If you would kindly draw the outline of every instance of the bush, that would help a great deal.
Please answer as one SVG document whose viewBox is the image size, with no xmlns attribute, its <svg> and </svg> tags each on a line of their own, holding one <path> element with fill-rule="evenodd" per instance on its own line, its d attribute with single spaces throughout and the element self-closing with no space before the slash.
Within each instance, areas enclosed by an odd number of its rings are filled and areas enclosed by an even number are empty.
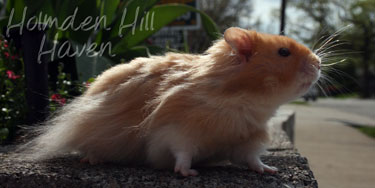
<svg viewBox="0 0 375 188">
<path fill-rule="evenodd" d="M 15 129 L 15 125 L 21 124 L 25 123 L 26 106 L 25 93 L 25 82 L 23 62 L 22 58 L 17 54 L 14 46 L 6 40 L 1 34 L 0 37 L 0 101 L 0 144 L 6 139 L 11 136 Z"/>
<path fill-rule="evenodd" d="M 113 49 L 112 54 L 116 54 L 115 58 L 109 55 L 98 58 L 98 65 L 116 64 L 127 58 L 131 58 L 164 52 L 163 48 L 151 45 L 144 41 L 172 21 L 190 11 L 199 13 L 201 18 L 202 25 L 212 39 L 216 39 L 220 36 L 218 28 L 214 22 L 205 13 L 190 6 L 178 4 L 156 4 L 160 0 L 141 1 L 137 0 L 123 1 L 109 1 L 101 0 L 94 3 L 88 0 L 78 1 L 48 1 L 36 0 L 32 1 L 18 0 L 8 0 L 6 6 L 5 16 L 0 17 L 0 29 L 7 25 L 12 11 L 14 10 L 14 20 L 12 16 L 12 24 L 16 24 L 21 22 L 23 18 L 22 12 L 26 6 L 33 12 L 26 15 L 26 20 L 28 20 L 33 16 L 45 13 L 54 18 L 58 19 L 59 23 L 63 23 L 66 19 L 68 15 L 72 15 L 76 8 L 81 10 L 76 21 L 81 23 L 89 17 L 94 18 L 98 16 L 108 18 L 108 27 L 113 29 L 108 30 L 103 26 L 97 29 L 93 29 L 88 31 L 84 30 L 60 29 L 52 27 L 47 31 L 47 38 L 52 39 L 57 39 L 57 44 L 61 46 L 66 39 L 75 46 L 80 47 L 86 45 L 87 41 L 92 41 L 100 46 L 102 44 L 113 43 Z M 17 125 L 25 123 L 26 111 L 25 90 L 23 61 L 21 57 L 16 55 L 14 47 L 10 44 L 1 36 L 0 71 L 1 85 L 0 110 L 0 143 L 12 135 Z M 85 83 L 72 82 L 69 75 L 63 72 L 60 64 L 57 83 L 50 83 L 50 96 L 48 96 L 50 101 L 50 110 L 53 111 L 62 106 L 71 98 L 83 92 L 85 88 L 93 79 L 90 79 Z M 108 67 L 94 65 L 82 61 L 77 61 L 77 66 L 85 70 L 97 70 L 86 76 L 81 75 L 81 80 L 95 76 Z M 131 27 L 122 28 L 121 26 L 125 26 L 135 23 L 143 23 L 143 19 L 148 13 L 152 13 L 158 21 L 153 23 L 153 29 L 143 29 L 142 24 L 135 24 Z M 126 14 L 126 19 L 122 19 L 127 10 L 138 13 L 132 13 Z M 35 24 L 40 24 L 37 19 Z M 83 55 L 82 59 L 87 58 Z M 137 32 L 133 32 L 134 28 Z M 62 36 L 61 38 L 55 36 Z"/>
<path fill-rule="evenodd" d="M 26 123 L 27 110 L 26 95 L 26 90 L 23 60 L 16 50 L 13 44 L 4 39 L 5 38 L 0 34 L 0 113 L 0 144 L 13 137 L 18 125 L 22 125 Z M 53 112 L 65 104 L 74 97 L 72 94 L 77 95 L 83 93 L 86 88 L 94 79 L 91 79 L 81 84 L 76 81 L 72 81 L 69 74 L 67 74 L 62 71 L 63 65 L 59 65 L 58 77 L 55 90 L 50 88 L 48 97 L 50 102 L 50 112 Z"/>
</svg>

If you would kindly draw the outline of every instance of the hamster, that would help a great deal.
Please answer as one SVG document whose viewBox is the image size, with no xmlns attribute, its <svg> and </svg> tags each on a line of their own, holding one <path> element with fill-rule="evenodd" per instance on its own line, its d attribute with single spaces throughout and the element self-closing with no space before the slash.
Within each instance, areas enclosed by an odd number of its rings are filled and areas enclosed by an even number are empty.
<svg viewBox="0 0 375 188">
<path fill-rule="evenodd" d="M 244 165 L 257 172 L 275 173 L 278 169 L 262 163 L 259 156 L 264 150 L 269 139 L 266 123 L 280 105 L 304 94 L 319 78 L 321 61 L 311 50 L 288 37 L 261 33 L 254 31 L 233 27 L 226 30 L 222 39 L 218 40 L 203 54 L 199 55 L 176 53 L 168 53 L 163 56 L 152 56 L 148 58 L 137 58 L 126 64 L 117 65 L 102 73 L 92 84 L 85 93 L 68 104 L 53 118 L 45 123 L 46 127 L 42 134 L 31 142 L 32 157 L 39 160 L 54 157 L 68 153 L 77 153 L 83 157 L 82 161 L 86 161 L 92 164 L 100 162 L 111 162 L 129 165 L 148 165 L 155 168 L 167 168 L 188 177 L 199 174 L 193 167 L 208 163 L 228 160 L 235 164 Z"/>
</svg>

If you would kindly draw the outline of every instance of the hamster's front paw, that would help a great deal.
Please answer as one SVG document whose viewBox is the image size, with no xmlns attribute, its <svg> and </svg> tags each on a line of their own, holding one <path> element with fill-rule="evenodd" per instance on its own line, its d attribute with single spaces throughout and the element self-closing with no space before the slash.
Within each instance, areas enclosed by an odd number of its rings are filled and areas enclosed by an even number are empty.
<svg viewBox="0 0 375 188">
<path fill-rule="evenodd" d="M 265 164 L 258 158 L 251 160 L 248 162 L 248 165 L 250 169 L 255 171 L 261 174 L 263 174 L 265 172 L 273 174 L 274 174 L 279 170 L 275 167 L 271 166 L 269 166 Z"/>
<path fill-rule="evenodd" d="M 181 165 L 176 165 L 174 170 L 177 174 L 179 172 L 181 175 L 186 177 L 189 176 L 196 176 L 198 175 L 198 171 L 193 169 L 186 168 L 185 166 Z"/>
<path fill-rule="evenodd" d="M 265 172 L 273 174 L 277 173 L 278 169 L 276 167 L 270 166 L 264 164 L 260 164 L 262 165 L 251 167 L 250 167 L 251 169 L 261 174 Z"/>
<path fill-rule="evenodd" d="M 179 152 L 175 154 L 176 157 L 176 161 L 174 170 L 176 173 L 178 172 L 182 175 L 186 177 L 187 176 L 196 176 L 198 175 L 198 171 L 191 169 L 191 157 L 190 153 L 184 152 Z"/>
</svg>

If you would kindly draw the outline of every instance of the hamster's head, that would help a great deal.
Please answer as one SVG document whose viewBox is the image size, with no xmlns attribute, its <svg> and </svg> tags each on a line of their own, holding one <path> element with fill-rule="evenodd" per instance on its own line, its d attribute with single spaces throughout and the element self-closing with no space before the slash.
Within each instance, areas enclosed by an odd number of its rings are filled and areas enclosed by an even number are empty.
<svg viewBox="0 0 375 188">
<path fill-rule="evenodd" d="M 232 28 L 226 30 L 224 36 L 225 42 L 230 45 L 231 54 L 234 58 L 239 71 L 234 82 L 238 82 L 237 86 L 247 88 L 249 92 L 256 93 L 263 95 L 272 95 L 279 98 L 285 102 L 300 96 L 307 92 L 310 87 L 320 78 L 320 66 L 321 62 L 319 57 L 314 54 L 310 49 L 290 38 L 283 36 L 259 33 L 254 31 L 237 28 Z"/>
</svg>

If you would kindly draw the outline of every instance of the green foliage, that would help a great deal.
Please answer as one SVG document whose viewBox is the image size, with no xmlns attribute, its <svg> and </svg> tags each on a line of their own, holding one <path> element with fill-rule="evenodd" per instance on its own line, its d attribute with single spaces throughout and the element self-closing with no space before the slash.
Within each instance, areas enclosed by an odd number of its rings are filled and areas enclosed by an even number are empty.
<svg viewBox="0 0 375 188">
<path fill-rule="evenodd" d="M 372 138 L 375 138 L 375 127 L 363 126 L 357 128 L 363 133 Z"/>
<path fill-rule="evenodd" d="M 0 36 L 0 143 L 7 139 L 14 132 L 15 126 L 13 125 L 23 124 L 25 119 L 26 110 L 25 91 L 25 86 L 23 70 L 23 61 L 20 57 L 15 51 L 13 44 L 5 40 L 1 34 Z"/>
<path fill-rule="evenodd" d="M 25 79 L 24 73 L 23 60 L 17 52 L 12 42 L 13 41 L 7 42 L 1 34 L 0 37 L 0 143 L 12 137 L 18 125 L 25 124 L 27 111 Z M 51 88 L 49 97 L 50 103 L 50 109 L 52 112 L 65 104 L 76 95 L 84 92 L 89 85 L 95 79 L 91 78 L 82 84 L 76 81 L 72 81 L 69 74 L 62 72 L 63 65 L 60 65 L 56 90 L 54 92 Z"/>
<path fill-rule="evenodd" d="M 58 66 L 58 73 L 56 86 L 56 90 L 52 90 L 52 88 L 49 89 L 50 111 L 53 112 L 59 108 L 59 107 L 63 106 L 77 95 L 79 95 L 83 93 L 91 82 L 94 80 L 90 79 L 85 82 L 82 83 L 82 84 L 78 81 L 73 81 L 70 77 L 70 75 L 62 71 L 63 67 L 63 63 Z"/>
<path fill-rule="evenodd" d="M 337 62 L 343 59 L 347 59 L 344 63 L 340 63 L 334 66 L 325 67 L 326 69 L 325 74 L 328 78 L 322 88 L 331 88 L 333 87 L 338 88 L 335 92 L 326 91 L 327 94 L 341 94 L 357 92 L 363 98 L 375 97 L 375 85 L 373 84 L 375 80 L 375 49 L 375 0 L 363 0 L 359 1 L 353 0 L 309 0 L 303 1 L 291 0 L 290 5 L 302 11 L 303 16 L 299 16 L 297 22 L 292 23 L 288 26 L 290 34 L 297 38 L 301 39 L 308 44 L 312 46 L 317 43 L 316 48 L 324 42 L 322 42 L 336 32 L 340 31 L 330 45 L 326 45 L 330 57 L 325 60 L 325 63 L 329 64 Z"/>
<path fill-rule="evenodd" d="M 47 39 L 49 47 L 56 43 L 58 48 L 64 41 L 68 40 L 71 48 L 80 50 L 92 43 L 97 45 L 94 50 L 98 52 L 101 44 L 112 43 L 113 53 L 118 53 L 114 57 L 107 53 L 103 53 L 104 56 L 97 56 L 91 57 L 87 54 L 76 56 L 77 66 L 79 73 L 80 81 L 73 82 L 68 74 L 62 72 L 62 65 L 59 66 L 59 73 L 56 90 L 50 90 L 50 104 L 50 109 L 53 111 L 66 103 L 73 97 L 72 92 L 76 95 L 83 92 L 94 79 L 93 78 L 104 70 L 118 63 L 122 63 L 136 57 L 162 53 L 167 50 L 144 42 L 147 38 L 180 16 L 190 11 L 199 13 L 204 27 L 211 39 L 219 38 L 219 30 L 215 23 L 203 12 L 189 6 L 178 4 L 156 5 L 160 0 L 149 0 L 145 1 L 139 0 L 55 0 L 51 1 L 43 0 L 7 0 L 5 17 L 0 17 L 0 30 L 6 26 L 11 17 L 11 24 L 19 24 L 24 19 L 26 25 L 30 19 L 35 24 L 47 24 L 49 18 L 49 26 L 47 30 Z M 0 114 L 0 142 L 8 138 L 13 134 L 16 125 L 23 124 L 25 120 L 26 109 L 23 61 L 15 52 L 11 44 L 4 48 L 4 40 L 1 36 L 0 41 L 0 87 L 1 91 L 0 102 L 1 109 Z M 87 22 L 87 19 L 92 18 L 89 26 L 94 25 L 95 19 L 103 19 L 97 28 L 85 29 L 76 29 L 69 27 L 65 29 L 60 28 L 63 22 L 75 15 L 73 24 L 75 28 L 80 24 Z M 153 30 L 141 26 L 142 20 L 149 15 L 149 21 L 154 14 Z M 26 16 L 22 18 L 25 10 Z M 57 23 L 53 23 L 55 19 Z"/>
<path fill-rule="evenodd" d="M 346 99 L 355 98 L 359 98 L 359 97 L 358 93 L 347 93 L 343 94 L 339 94 L 335 96 L 335 98 L 340 99 Z"/>
<path fill-rule="evenodd" d="M 219 34 L 217 26 L 214 23 L 206 14 L 190 6 L 175 4 L 170 4 L 166 5 L 161 5 L 153 7 L 150 11 L 155 14 L 155 20 L 159 20 L 153 24 L 154 30 L 146 30 L 142 32 L 133 33 L 129 32 L 125 35 L 124 39 L 119 42 L 114 48 L 114 53 L 120 53 L 124 52 L 128 49 L 136 45 L 147 38 L 178 17 L 190 11 L 196 12 L 200 13 L 202 19 L 203 25 L 210 36 L 214 39 L 218 38 L 218 34 Z M 141 25 L 139 25 L 136 30 L 140 30 Z"/>
<path fill-rule="evenodd" d="M 288 104 L 302 105 L 309 105 L 309 103 L 305 101 L 293 101 Z"/>
<path fill-rule="evenodd" d="M 91 17 L 95 20 L 97 18 L 102 19 L 99 28 L 86 30 L 81 29 L 75 30 L 71 28 L 64 30 L 57 28 L 53 25 L 48 30 L 49 39 L 67 39 L 71 42 L 82 46 L 89 41 L 93 41 L 97 44 L 96 51 L 100 51 L 100 44 L 106 44 L 110 43 L 113 48 L 112 54 L 117 54 L 113 57 L 108 53 L 104 53 L 106 60 L 100 59 L 98 60 L 111 61 L 111 65 L 119 63 L 122 59 L 129 60 L 129 57 L 143 56 L 147 56 L 151 54 L 160 54 L 163 50 L 154 46 L 143 43 L 143 41 L 162 28 L 180 16 L 190 11 L 196 12 L 200 14 L 203 26 L 212 39 L 217 39 L 219 32 L 218 28 L 214 22 L 204 13 L 190 6 L 179 4 L 174 4 L 154 5 L 160 0 L 150 0 L 146 1 L 136 0 L 98 0 L 94 1 L 86 0 L 57 0 L 53 1 L 37 0 L 9 0 L 7 8 L 7 16 L 14 10 L 14 15 L 12 21 L 13 24 L 21 23 L 22 15 L 25 5 L 27 8 L 26 21 L 32 17 L 40 14 L 44 16 L 47 15 L 57 19 L 59 25 L 76 12 L 76 16 L 74 20 L 75 27 L 85 22 L 87 18 Z M 146 29 L 145 26 L 147 19 L 151 28 L 151 18 L 153 20 L 152 24 L 153 28 Z M 85 65 L 85 69 L 89 69 L 91 65 Z M 103 67 L 95 70 L 103 71 Z M 43 23 L 43 19 L 38 21 L 38 23 Z M 88 25 L 94 25 L 93 21 Z M 93 74 L 88 77 L 97 76 Z M 0 25 L 5 24 L 0 21 Z"/>
</svg>

